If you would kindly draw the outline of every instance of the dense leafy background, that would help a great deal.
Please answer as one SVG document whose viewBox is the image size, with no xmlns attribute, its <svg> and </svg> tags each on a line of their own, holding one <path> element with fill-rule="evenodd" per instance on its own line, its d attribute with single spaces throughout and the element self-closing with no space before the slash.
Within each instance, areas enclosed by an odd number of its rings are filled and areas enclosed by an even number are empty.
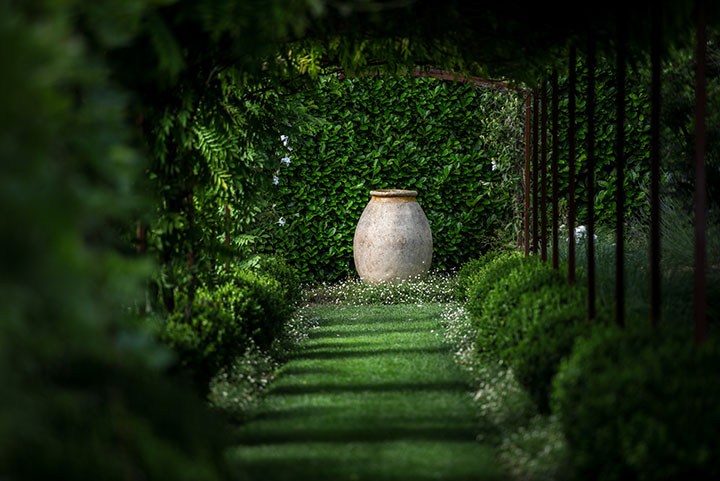
<svg viewBox="0 0 720 481">
<path fill-rule="evenodd" d="M 632 69 L 628 74 L 625 84 L 625 179 L 626 211 L 629 217 L 642 217 L 649 212 L 648 193 L 650 184 L 649 143 L 650 114 L 648 84 L 647 79 Z M 608 62 L 601 62 L 595 76 L 596 101 L 595 118 L 596 194 L 595 201 L 596 221 L 612 225 L 616 213 L 615 194 L 617 177 L 615 167 L 616 131 L 616 79 L 613 68 Z M 581 223 L 586 222 L 588 170 L 587 165 L 587 144 L 588 132 L 586 119 L 587 71 L 581 60 L 577 65 L 576 108 L 577 117 L 576 132 L 576 156 L 578 218 Z M 569 124 L 568 107 L 568 75 L 561 75 L 559 81 L 559 161 L 560 197 L 567 200 L 569 187 L 568 172 L 568 128 Z M 548 107 L 548 126 L 551 125 L 551 111 Z M 548 149 L 551 150 L 551 140 L 548 134 Z"/>
<path fill-rule="evenodd" d="M 419 192 L 418 199 L 430 222 L 434 240 L 433 266 L 443 269 L 455 267 L 501 242 L 512 242 L 515 237 L 514 220 L 522 147 L 522 105 L 518 94 L 512 91 L 478 88 L 469 84 L 410 77 L 372 77 L 359 79 L 323 78 L 314 90 L 298 94 L 309 113 L 315 117 L 315 122 L 300 127 L 297 134 L 288 136 L 286 152 L 280 152 L 274 187 L 267 195 L 267 204 L 254 231 L 264 248 L 280 249 L 301 273 L 304 281 L 331 281 L 353 273 L 352 243 L 355 227 L 373 189 L 390 188 L 413 189 Z"/>
</svg>

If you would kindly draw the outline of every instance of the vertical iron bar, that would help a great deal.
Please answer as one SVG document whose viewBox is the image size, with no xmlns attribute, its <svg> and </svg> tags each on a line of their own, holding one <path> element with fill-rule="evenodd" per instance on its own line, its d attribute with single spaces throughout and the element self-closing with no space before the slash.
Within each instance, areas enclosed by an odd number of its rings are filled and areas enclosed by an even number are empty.
<svg viewBox="0 0 720 481">
<path fill-rule="evenodd" d="M 551 77 L 552 91 L 552 151 L 551 166 L 552 188 L 552 268 L 556 271 L 559 267 L 558 230 L 559 221 L 558 220 L 559 215 L 558 198 L 559 193 L 558 184 L 558 171 L 559 149 L 558 126 L 558 74 L 556 69 L 553 69 Z"/>
<path fill-rule="evenodd" d="M 540 211 L 541 221 L 541 257 L 542 261 L 547 261 L 547 123 L 548 119 L 547 102 L 547 81 L 543 79 L 541 96 L 542 104 L 541 127 L 541 169 L 540 176 L 541 198 L 540 197 L 541 204 Z"/>
<path fill-rule="evenodd" d="M 625 156 L 624 147 L 625 85 L 626 68 L 625 57 L 625 25 L 623 16 L 618 10 L 618 42 L 616 56 L 616 166 L 616 259 L 615 285 L 616 321 L 619 326 L 625 326 L 625 293 L 624 270 L 624 235 L 625 213 L 625 197 L 624 184 Z"/>
<path fill-rule="evenodd" d="M 695 110 L 695 242 L 695 338 L 698 344 L 704 343 L 707 335 L 706 302 L 706 225 L 707 221 L 706 206 L 706 131 L 705 127 L 706 107 L 706 80 L 705 76 L 706 60 L 706 0 L 697 0 L 696 63 Z"/>
<path fill-rule="evenodd" d="M 576 81 L 576 50 L 574 45 L 571 45 L 569 55 L 569 69 L 568 108 L 569 124 L 568 131 L 569 157 L 568 162 L 569 170 L 568 235 L 568 279 L 571 284 L 575 284 L 575 219 L 576 215 L 575 182 L 575 157 L 576 153 L 575 138 L 576 105 L 575 101 Z"/>
<path fill-rule="evenodd" d="M 224 240 L 225 246 L 229 248 L 230 242 L 230 212 L 229 207 L 226 201 L 224 205 L 225 221 L 225 238 Z M 229 254 L 229 250 L 224 254 L 227 256 L 225 266 L 227 270 L 229 267 L 230 259 Z"/>
<path fill-rule="evenodd" d="M 595 121 L 594 117 L 595 103 L 595 40 L 592 32 L 588 35 L 587 56 L 587 66 L 588 72 L 586 102 L 587 130 L 587 152 L 588 174 L 587 188 L 588 202 L 587 234 L 586 238 L 587 244 L 587 293 L 588 307 L 587 314 L 589 322 L 595 319 L 596 312 L 595 305 L 595 268 L 594 225 L 595 181 Z"/>
<path fill-rule="evenodd" d="M 144 254 L 147 246 L 147 227 L 141 220 L 137 220 L 137 254 Z"/>
<path fill-rule="evenodd" d="M 651 214 L 650 237 L 650 269 L 651 283 L 650 287 L 651 325 L 656 326 L 660 319 L 661 308 L 660 235 L 660 124 L 661 79 L 660 77 L 661 17 L 662 0 L 657 0 L 652 6 L 651 59 L 651 160 Z"/>
<path fill-rule="evenodd" d="M 529 226 L 530 218 L 530 148 L 530 92 L 528 92 L 525 103 L 525 155 L 524 178 L 524 253 L 526 257 L 529 256 L 530 248 L 530 224 Z"/>
<path fill-rule="evenodd" d="M 537 255 L 538 251 L 539 238 L 538 229 L 538 129 L 539 118 L 538 97 L 538 89 L 536 85 L 533 94 L 533 157 L 532 161 L 533 179 L 533 184 L 532 188 L 533 192 L 533 213 L 532 217 L 533 229 L 533 239 L 532 252 Z"/>
</svg>

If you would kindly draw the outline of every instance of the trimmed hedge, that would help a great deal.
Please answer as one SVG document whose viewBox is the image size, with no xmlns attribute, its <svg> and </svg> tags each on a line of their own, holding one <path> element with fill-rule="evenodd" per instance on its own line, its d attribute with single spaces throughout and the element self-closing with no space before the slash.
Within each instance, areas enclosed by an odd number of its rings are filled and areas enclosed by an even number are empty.
<svg viewBox="0 0 720 481">
<path fill-rule="evenodd" d="M 243 353 L 252 342 L 266 349 L 278 335 L 290 317 L 292 311 L 282 287 L 278 281 L 270 277 L 247 271 L 238 271 L 226 282 L 213 289 L 203 287 L 197 290 L 189 322 L 186 313 L 188 302 L 186 294 L 179 295 L 176 301 L 176 311 L 168 318 L 162 333 L 162 338 L 178 355 L 181 367 L 192 375 L 200 390 L 205 390 L 211 377 L 222 368 L 230 366 L 235 358 Z"/>
<path fill-rule="evenodd" d="M 494 260 L 500 254 L 495 251 L 489 251 L 476 259 L 471 260 L 462 265 L 455 278 L 454 285 L 454 298 L 458 301 L 467 301 L 470 286 L 476 283 L 480 274 L 487 264 Z"/>
<path fill-rule="evenodd" d="M 485 268 L 470 289 L 470 297 L 467 305 L 474 325 L 477 329 L 477 348 L 481 356 L 498 357 L 502 359 L 513 358 L 512 350 L 522 338 L 531 324 L 538 321 L 539 314 L 543 309 L 547 309 L 567 303 L 575 292 L 568 289 L 561 275 L 547 264 L 534 257 L 525 258 L 518 254 L 499 257 Z"/>
<path fill-rule="evenodd" d="M 477 346 L 479 355 L 500 359 L 512 366 L 516 377 L 522 386 L 527 389 L 541 412 L 549 412 L 548 400 L 552 379 L 556 372 L 560 361 L 570 353 L 575 338 L 583 333 L 585 314 L 585 289 L 568 285 L 563 275 L 535 256 L 526 258 L 517 253 L 507 253 L 495 257 L 484 265 L 481 259 L 468 264 L 464 269 L 464 277 L 456 282 L 470 284 L 467 290 L 471 293 L 467 305 L 473 323 L 477 330 Z"/>
<path fill-rule="evenodd" d="M 243 270 L 254 272 L 273 278 L 279 282 L 285 298 L 290 305 L 293 305 L 300 301 L 302 291 L 298 274 L 296 269 L 288 264 L 284 258 L 276 255 L 257 255 L 251 260 Z"/>
<path fill-rule="evenodd" d="M 470 285 L 467 290 L 468 301 L 466 307 L 468 311 L 474 319 L 480 318 L 482 314 L 482 305 L 487 294 L 494 289 L 495 283 L 501 279 L 511 271 L 524 262 L 524 257 L 520 254 L 516 252 L 509 252 L 498 256 L 477 271 L 475 275 L 468 281 Z"/>
<path fill-rule="evenodd" d="M 554 303 L 546 297 L 539 295 L 533 299 L 535 309 L 518 309 L 513 316 L 525 319 L 533 319 L 527 325 L 522 337 L 510 352 L 504 354 L 511 364 L 516 379 L 530 394 L 541 413 L 550 413 L 549 397 L 552 389 L 552 381 L 558 370 L 561 362 L 569 356 L 577 338 L 587 334 L 589 330 L 586 321 L 585 291 L 578 288 L 569 288 L 565 286 L 556 286 L 548 290 L 552 300 L 561 301 Z"/>
<path fill-rule="evenodd" d="M 633 326 L 622 330 L 613 325 L 596 327 L 590 336 L 580 339 L 571 356 L 562 366 L 554 381 L 553 410 L 559 415 L 571 453 L 570 457 L 580 479 L 627 480 L 720 479 L 720 402 L 720 342 L 714 337 L 701 346 L 694 345 L 691 329 L 665 326 L 651 330 L 644 319 L 628 320 L 628 325 Z"/>
</svg>

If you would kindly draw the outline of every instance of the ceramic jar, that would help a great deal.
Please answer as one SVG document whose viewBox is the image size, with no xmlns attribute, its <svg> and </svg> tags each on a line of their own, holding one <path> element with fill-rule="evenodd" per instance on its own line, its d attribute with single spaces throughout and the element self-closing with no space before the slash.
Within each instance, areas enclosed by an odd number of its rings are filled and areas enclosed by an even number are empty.
<svg viewBox="0 0 720 481">
<path fill-rule="evenodd" d="M 429 222 L 417 200 L 417 191 L 388 189 L 371 191 L 371 198 L 364 210 L 357 225 L 354 237 L 354 260 L 356 269 L 361 279 L 367 282 L 397 281 L 424 274 L 429 270 L 432 258 L 433 243 Z"/>
</svg>

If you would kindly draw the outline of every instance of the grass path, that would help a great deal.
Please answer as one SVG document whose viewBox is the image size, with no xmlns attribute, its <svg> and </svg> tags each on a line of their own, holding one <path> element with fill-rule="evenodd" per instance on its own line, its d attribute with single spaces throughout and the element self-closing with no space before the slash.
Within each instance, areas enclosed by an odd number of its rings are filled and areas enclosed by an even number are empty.
<svg viewBox="0 0 720 481">
<path fill-rule="evenodd" d="M 500 479 L 492 449 L 477 442 L 475 438 L 477 424 L 466 378 L 455 364 L 451 353 L 434 332 L 439 329 L 440 303 L 420 306 L 411 305 L 350 307 L 324 306 L 315 308 L 313 314 L 320 318 L 320 327 L 314 330 L 288 363 L 281 368 L 255 418 L 239 429 L 237 444 L 230 452 L 230 461 L 237 467 L 239 479 L 262 480 L 374 480 L 453 480 Z"/>
</svg>

